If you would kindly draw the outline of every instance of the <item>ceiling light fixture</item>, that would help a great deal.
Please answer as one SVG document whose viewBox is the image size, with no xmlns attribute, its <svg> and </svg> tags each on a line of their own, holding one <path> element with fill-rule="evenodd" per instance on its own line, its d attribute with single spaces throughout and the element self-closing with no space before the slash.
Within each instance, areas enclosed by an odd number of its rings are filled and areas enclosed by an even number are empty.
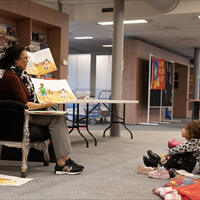
<svg viewBox="0 0 200 200">
<path fill-rule="evenodd" d="M 200 18 L 200 16 L 197 17 Z"/>
<path fill-rule="evenodd" d="M 87 37 L 74 37 L 74 39 L 94 39 L 94 38 L 89 36 Z"/>
<path fill-rule="evenodd" d="M 124 24 L 129 24 L 142 23 L 147 23 L 147 21 L 142 19 L 140 20 L 126 20 L 125 19 Z M 111 21 L 107 22 L 98 22 L 98 24 L 103 25 L 113 25 L 113 22 Z"/>
<path fill-rule="evenodd" d="M 104 47 L 112 47 L 114 45 L 101 45 Z"/>
</svg>

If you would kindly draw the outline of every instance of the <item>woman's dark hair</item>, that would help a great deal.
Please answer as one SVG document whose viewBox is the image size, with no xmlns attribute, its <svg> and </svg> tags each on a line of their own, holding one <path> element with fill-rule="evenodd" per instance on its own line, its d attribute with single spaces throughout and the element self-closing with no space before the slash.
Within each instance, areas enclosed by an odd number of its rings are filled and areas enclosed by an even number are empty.
<svg viewBox="0 0 200 200">
<path fill-rule="evenodd" d="M 15 45 L 10 47 L 6 50 L 5 55 L 2 59 L 1 57 L 0 64 L 0 68 L 2 69 L 6 69 L 8 65 L 14 65 L 15 61 L 15 59 L 19 58 L 19 57 L 21 53 L 21 52 L 25 50 L 25 48 L 19 45 Z"/>
<path fill-rule="evenodd" d="M 193 138 L 200 139 L 200 120 L 194 120 L 190 122 L 189 122 L 185 125 L 186 131 L 187 129 L 190 136 L 189 140 L 191 140 Z"/>
</svg>

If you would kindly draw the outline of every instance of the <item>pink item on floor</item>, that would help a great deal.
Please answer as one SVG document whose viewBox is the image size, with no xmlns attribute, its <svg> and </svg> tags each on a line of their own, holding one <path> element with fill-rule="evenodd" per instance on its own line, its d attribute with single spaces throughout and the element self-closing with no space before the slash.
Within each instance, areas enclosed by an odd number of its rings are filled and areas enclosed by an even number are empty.
<svg viewBox="0 0 200 200">
<path fill-rule="evenodd" d="M 169 179 L 170 178 L 169 171 L 162 166 L 163 167 L 158 167 L 156 170 L 152 171 L 149 172 L 148 175 L 153 178 L 160 179 Z"/>
<path fill-rule="evenodd" d="M 171 187 L 166 187 L 162 188 L 158 188 L 153 192 L 159 195 L 165 200 L 181 200 L 181 197 L 178 193 L 176 189 L 172 189 Z"/>
<path fill-rule="evenodd" d="M 137 170 L 138 173 L 143 174 L 147 174 L 151 171 L 154 171 L 154 168 L 150 167 L 147 167 L 142 165 L 138 165 Z"/>
<path fill-rule="evenodd" d="M 168 146 L 170 149 L 173 148 L 182 143 L 183 142 L 179 142 L 174 138 L 171 143 L 171 141 L 168 141 Z"/>
</svg>

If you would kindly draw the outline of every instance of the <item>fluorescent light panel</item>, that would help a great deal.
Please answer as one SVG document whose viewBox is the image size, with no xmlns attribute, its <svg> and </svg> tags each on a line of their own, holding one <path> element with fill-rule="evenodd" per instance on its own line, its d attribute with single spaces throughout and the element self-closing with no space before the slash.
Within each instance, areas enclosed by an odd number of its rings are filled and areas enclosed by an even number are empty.
<svg viewBox="0 0 200 200">
<path fill-rule="evenodd" d="M 104 47 L 112 47 L 112 45 L 101 45 Z"/>
<path fill-rule="evenodd" d="M 89 36 L 87 37 L 74 37 L 74 39 L 94 39 L 94 38 Z"/>
<path fill-rule="evenodd" d="M 142 19 L 143 20 L 126 20 L 125 19 L 124 24 L 128 24 L 141 23 L 147 23 L 147 21 Z M 98 24 L 103 25 L 113 25 L 113 22 L 111 21 L 109 22 L 98 22 Z"/>
</svg>

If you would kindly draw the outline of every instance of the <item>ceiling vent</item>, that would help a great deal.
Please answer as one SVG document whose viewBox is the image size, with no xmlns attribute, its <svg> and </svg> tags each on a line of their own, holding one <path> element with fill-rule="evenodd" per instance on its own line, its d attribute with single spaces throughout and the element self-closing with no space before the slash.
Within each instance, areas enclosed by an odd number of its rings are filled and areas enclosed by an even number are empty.
<svg viewBox="0 0 200 200">
<path fill-rule="evenodd" d="M 102 13 L 113 12 L 113 8 L 102 8 Z"/>
</svg>

